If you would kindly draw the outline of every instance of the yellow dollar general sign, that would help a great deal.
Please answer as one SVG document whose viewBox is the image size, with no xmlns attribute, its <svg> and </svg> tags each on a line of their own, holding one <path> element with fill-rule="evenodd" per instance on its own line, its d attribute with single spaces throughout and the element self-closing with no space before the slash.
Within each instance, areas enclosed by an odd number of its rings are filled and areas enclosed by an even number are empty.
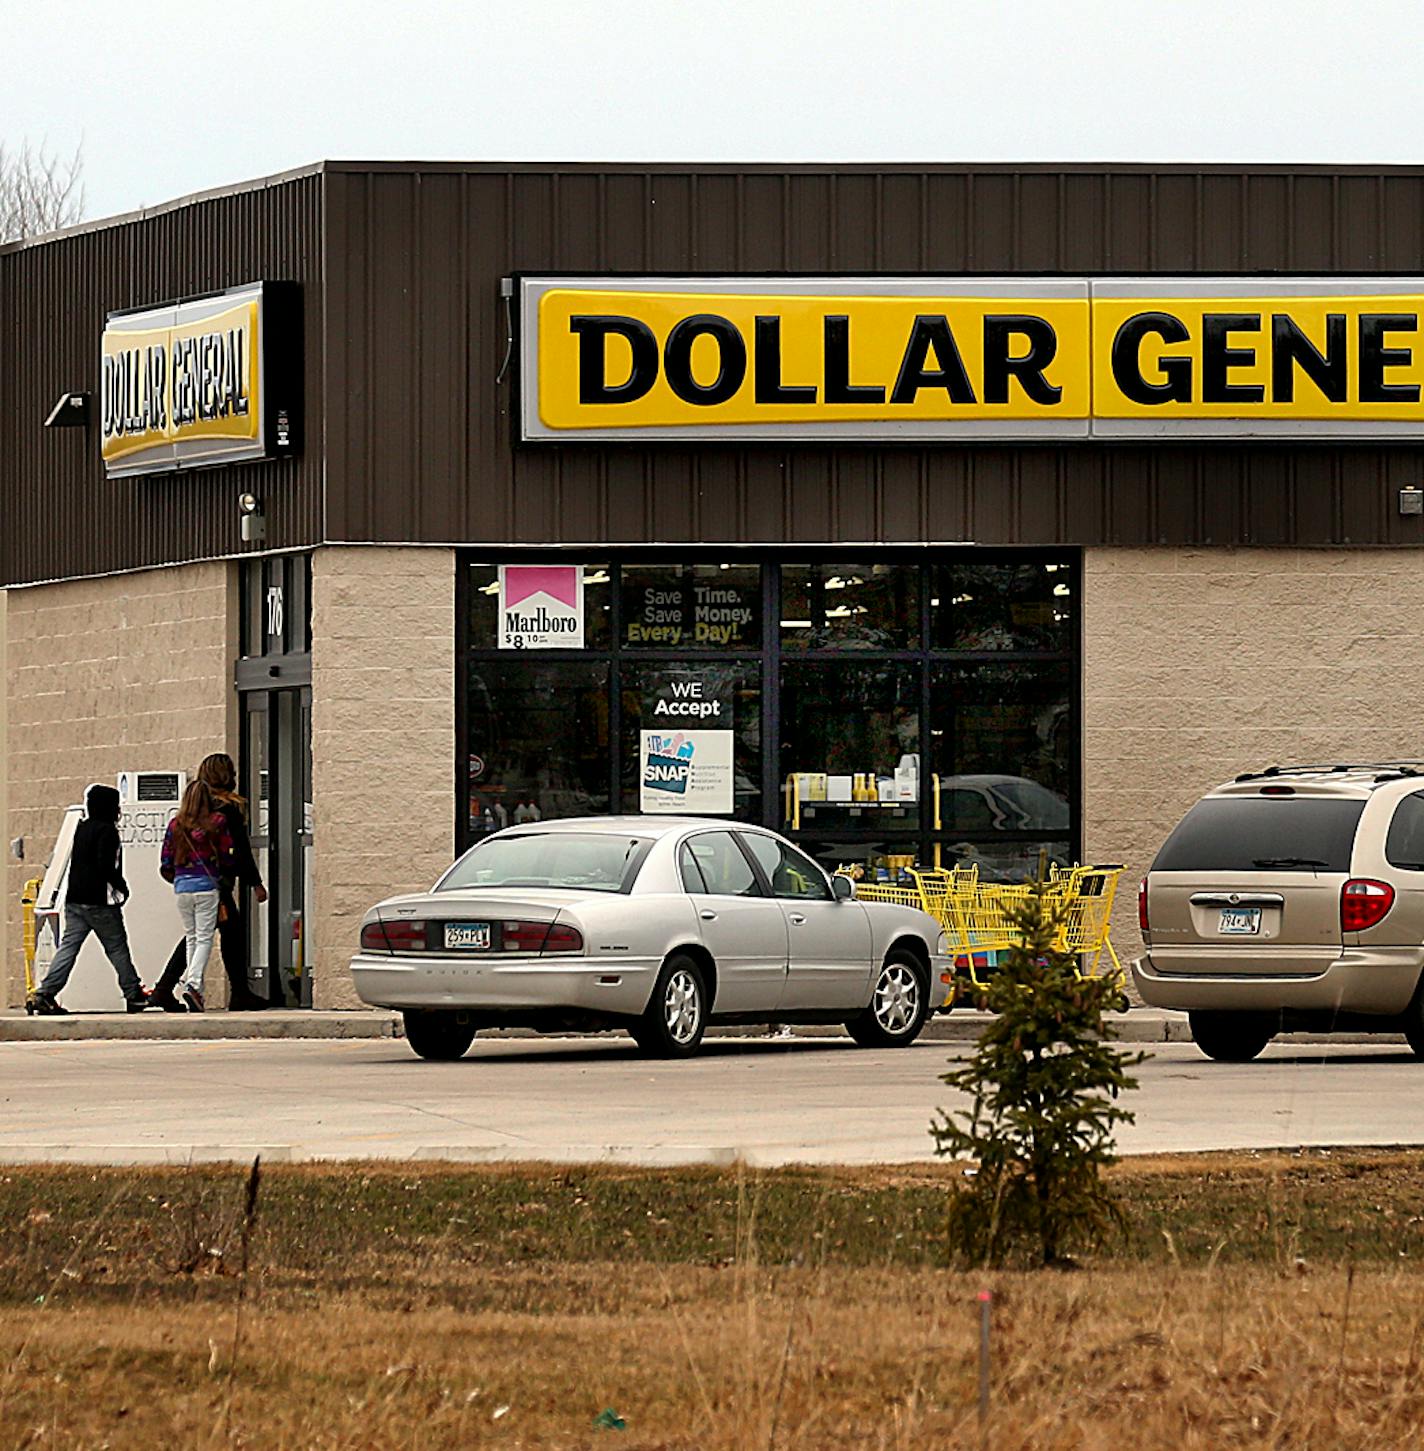
<svg viewBox="0 0 1424 1451">
<path fill-rule="evenodd" d="M 1424 283 L 1374 280 L 1025 279 L 918 279 L 524 280 L 522 300 L 522 429 L 525 439 L 888 440 L 1179 437 L 1416 437 L 1424 427 L 1424 340 L 1418 336 Z"/>
<path fill-rule="evenodd" d="M 201 467 L 264 457 L 263 284 L 259 283 L 208 298 L 109 316 L 101 341 L 100 374 L 101 453 L 109 476 Z"/>
</svg>

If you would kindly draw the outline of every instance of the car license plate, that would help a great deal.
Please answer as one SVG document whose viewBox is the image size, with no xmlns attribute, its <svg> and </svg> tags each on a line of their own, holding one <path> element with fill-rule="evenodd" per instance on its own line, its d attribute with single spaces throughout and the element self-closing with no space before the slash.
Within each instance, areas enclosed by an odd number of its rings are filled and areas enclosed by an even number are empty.
<svg viewBox="0 0 1424 1451">
<path fill-rule="evenodd" d="M 445 949 L 488 950 L 490 946 L 491 934 L 490 924 L 486 922 L 465 923 L 457 922 L 445 922 L 444 927 L 444 945 Z"/>
<path fill-rule="evenodd" d="M 1219 932 L 1223 935 L 1251 935 L 1258 934 L 1260 929 L 1261 909 L 1257 906 L 1247 908 L 1223 908 L 1220 913 Z"/>
</svg>

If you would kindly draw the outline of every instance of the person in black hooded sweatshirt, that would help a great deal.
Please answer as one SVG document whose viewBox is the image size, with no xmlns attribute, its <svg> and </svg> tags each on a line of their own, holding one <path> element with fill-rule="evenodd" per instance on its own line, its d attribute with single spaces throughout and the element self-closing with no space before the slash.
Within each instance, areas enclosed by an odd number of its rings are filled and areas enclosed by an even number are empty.
<svg viewBox="0 0 1424 1451">
<path fill-rule="evenodd" d="M 122 873 L 123 851 L 117 828 L 121 798 L 115 788 L 92 784 L 86 794 L 86 816 L 76 829 L 70 857 L 63 932 L 56 955 L 43 981 L 27 1002 L 27 1010 L 44 1016 L 67 1013 L 56 1000 L 69 978 L 80 951 L 91 931 L 97 936 L 116 974 L 130 1013 L 146 1009 L 149 1001 L 131 958 L 122 909 L 130 893 Z"/>
</svg>

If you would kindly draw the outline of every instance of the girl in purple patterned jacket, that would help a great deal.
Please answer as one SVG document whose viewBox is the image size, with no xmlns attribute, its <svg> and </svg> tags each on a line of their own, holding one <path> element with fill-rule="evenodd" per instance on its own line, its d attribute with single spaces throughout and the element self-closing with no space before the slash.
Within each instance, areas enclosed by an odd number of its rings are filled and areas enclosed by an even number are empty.
<svg viewBox="0 0 1424 1451">
<path fill-rule="evenodd" d="M 191 1013 L 204 1011 L 203 980 L 218 920 L 221 878 L 236 876 L 232 837 L 207 784 L 198 778 L 187 786 L 179 809 L 168 825 L 161 854 L 160 874 L 174 885 L 179 913 L 184 923 L 187 965 L 181 984 L 181 996 Z"/>
</svg>

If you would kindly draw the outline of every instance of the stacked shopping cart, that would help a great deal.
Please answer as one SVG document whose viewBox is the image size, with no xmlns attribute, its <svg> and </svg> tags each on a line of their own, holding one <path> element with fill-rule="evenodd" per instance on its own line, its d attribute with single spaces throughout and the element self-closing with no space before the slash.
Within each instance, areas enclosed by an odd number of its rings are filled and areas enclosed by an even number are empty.
<svg viewBox="0 0 1424 1451">
<path fill-rule="evenodd" d="M 936 918 L 948 936 L 958 978 L 966 980 L 975 990 L 982 991 L 1001 954 L 1018 942 L 1017 915 L 1036 890 L 1035 885 L 980 882 L 976 865 L 946 870 L 910 870 L 899 883 L 857 882 L 857 896 L 862 900 L 886 902 L 917 908 Z M 1098 974 L 1105 953 L 1117 980 L 1124 975 L 1109 936 L 1110 915 L 1122 868 L 1121 864 L 1051 868 L 1042 888 L 1046 913 L 1055 926 L 1055 948 L 1079 956 L 1084 974 Z"/>
</svg>

